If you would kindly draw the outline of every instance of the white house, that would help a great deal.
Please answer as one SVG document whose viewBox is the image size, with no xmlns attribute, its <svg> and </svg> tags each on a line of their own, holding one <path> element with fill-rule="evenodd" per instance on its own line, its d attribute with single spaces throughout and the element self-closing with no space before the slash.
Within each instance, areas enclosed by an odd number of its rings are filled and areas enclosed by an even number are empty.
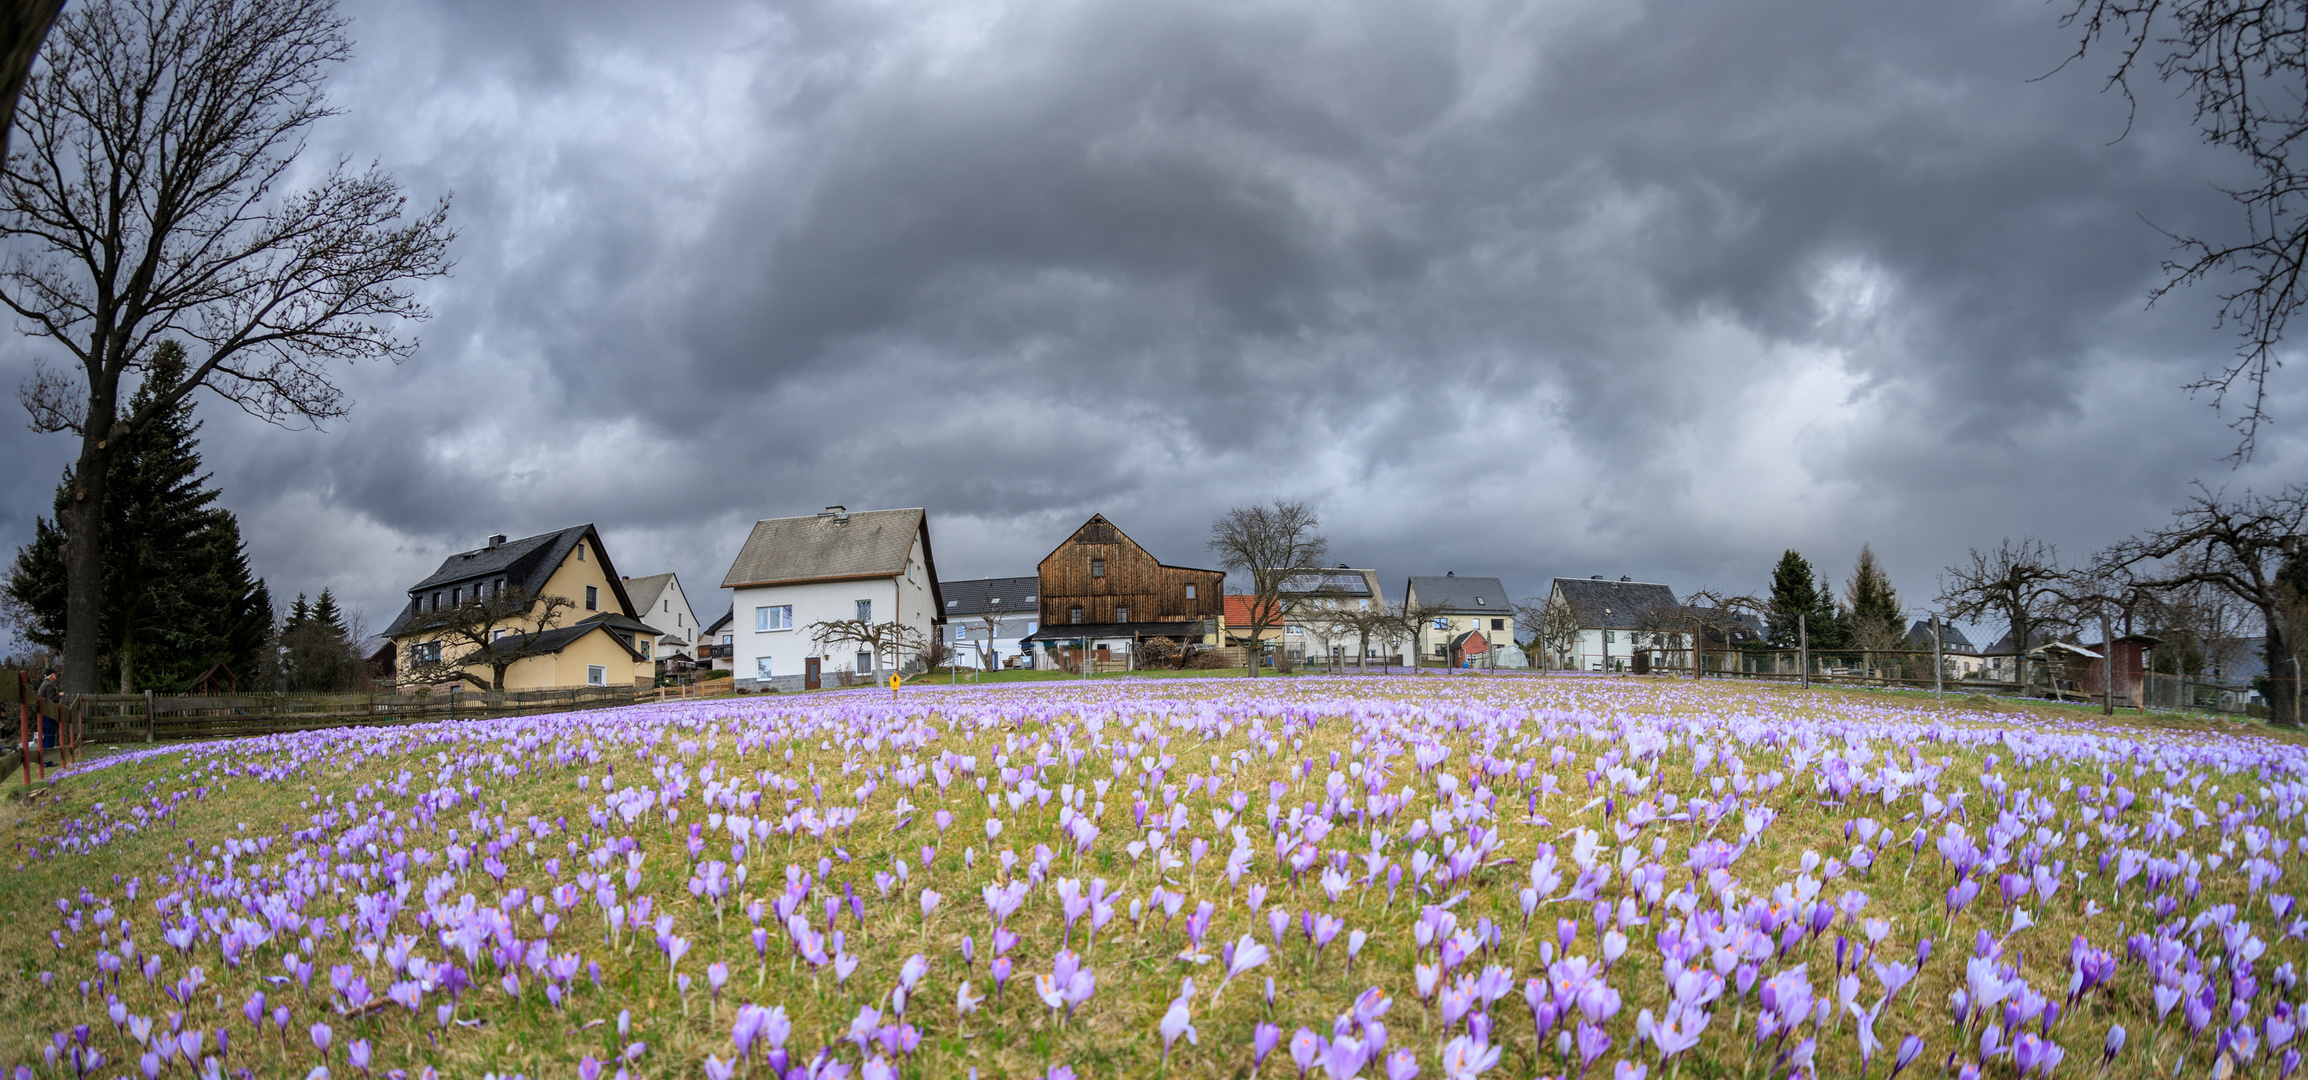
<svg viewBox="0 0 2308 1080">
<path fill-rule="evenodd" d="M 1303 596 L 1292 608 L 1285 631 L 1285 645 L 1300 661 L 1320 665 L 1333 661 L 1354 665 L 1362 648 L 1361 636 L 1338 624 L 1331 616 L 1332 612 L 1365 611 L 1384 603 L 1376 569 L 1341 567 L 1293 574 L 1279 583 L 1280 592 Z M 1372 634 L 1368 659 L 1396 654 L 1396 638 L 1387 634 Z M 1295 641 L 1289 631 L 1294 628 L 1299 631 Z"/>
<path fill-rule="evenodd" d="M 1496 645 L 1474 661 L 1477 666 L 1488 668 L 1528 667 L 1527 660 L 1513 644 L 1516 640 L 1515 614 L 1500 579 L 1493 577 L 1458 578 L 1453 571 L 1442 576 L 1412 576 L 1407 581 L 1405 595 L 1405 610 L 1425 608 L 1434 614 L 1419 626 L 1413 647 L 1421 662 L 1449 662 L 1452 641 L 1471 631 L 1479 631 L 1485 640 Z"/>
<path fill-rule="evenodd" d="M 1673 632 L 1655 626 L 1654 613 L 1676 608 L 1678 602 L 1671 588 L 1663 584 L 1635 582 L 1623 576 L 1614 582 L 1599 575 L 1589 578 L 1555 578 L 1547 601 L 1551 611 L 1568 610 L 1578 629 L 1568 648 L 1562 648 L 1549 658 L 1559 669 L 1579 671 L 1630 671 L 1636 650 L 1642 649 L 1675 652 L 1689 649 L 1689 634 Z"/>
<path fill-rule="evenodd" d="M 919 508 L 857 512 L 834 505 L 813 516 L 759 520 L 725 576 L 723 587 L 734 590 L 730 656 L 736 684 L 743 688 L 804 689 L 845 671 L 878 679 L 893 669 L 903 671 L 919 663 L 915 656 L 883 655 L 851 643 L 818 644 L 812 627 L 851 619 L 871 624 L 897 624 L 927 642 L 943 632 L 942 598 L 936 578 L 925 511 Z"/>
<path fill-rule="evenodd" d="M 666 671 L 669 662 L 694 661 L 704 656 L 701 638 L 703 631 L 676 574 L 670 572 L 646 577 L 621 579 L 643 620 L 661 632 L 655 640 L 651 655 L 660 674 Z"/>
<path fill-rule="evenodd" d="M 949 647 L 959 662 L 991 670 L 1009 666 L 1033 666 L 1032 650 L 1023 640 L 1039 629 L 1039 579 L 1035 575 L 940 582 Z"/>
</svg>

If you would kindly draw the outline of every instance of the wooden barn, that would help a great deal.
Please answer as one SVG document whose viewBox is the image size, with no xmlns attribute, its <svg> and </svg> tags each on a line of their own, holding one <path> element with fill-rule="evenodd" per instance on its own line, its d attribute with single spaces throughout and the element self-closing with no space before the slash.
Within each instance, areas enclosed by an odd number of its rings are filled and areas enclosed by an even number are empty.
<svg viewBox="0 0 2308 1080">
<path fill-rule="evenodd" d="M 1101 515 L 1094 515 L 1038 563 L 1040 629 L 1028 640 L 1046 643 L 1124 641 L 1163 636 L 1183 643 L 1198 642 L 1222 612 L 1224 572 L 1162 563 Z"/>
</svg>

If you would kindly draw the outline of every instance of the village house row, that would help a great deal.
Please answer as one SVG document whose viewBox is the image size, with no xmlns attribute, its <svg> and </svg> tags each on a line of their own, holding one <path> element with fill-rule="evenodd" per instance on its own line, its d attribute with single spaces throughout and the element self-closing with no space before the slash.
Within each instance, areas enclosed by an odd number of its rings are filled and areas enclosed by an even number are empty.
<svg viewBox="0 0 2308 1080">
<path fill-rule="evenodd" d="M 921 644 L 936 640 L 957 663 L 976 668 L 1078 669 L 1085 660 L 1127 663 L 1159 639 L 1163 655 L 1229 647 L 1287 663 L 1411 663 L 1456 667 L 1522 668 L 1530 662 L 1518 642 L 1530 637 L 1499 578 L 1455 574 L 1407 577 L 1397 607 L 1425 613 L 1414 633 L 1366 641 L 1324 614 L 1334 608 L 1368 609 L 1387 602 L 1376 570 L 1346 566 L 1294 575 L 1284 587 L 1310 599 L 1251 640 L 1253 597 L 1227 594 L 1222 570 L 1163 563 L 1102 515 L 1093 515 L 1042 558 L 1033 575 L 946 581 L 937 576 L 929 515 L 921 508 L 853 512 L 835 505 L 813 515 L 757 521 L 720 584 L 734 593 L 730 607 L 710 623 L 700 620 L 675 573 L 622 577 L 592 524 L 513 540 L 493 535 L 484 547 L 449 556 L 434 573 L 408 588 L 408 602 L 383 635 L 391 642 L 377 659 L 403 684 L 456 681 L 508 690 L 655 682 L 662 674 L 707 668 L 728 671 L 739 688 L 795 690 L 919 669 Z M 1662 629 L 1646 615 L 1678 604 L 1667 585 L 1597 577 L 1554 579 L 1546 604 L 1572 613 L 1577 631 L 1549 644 L 1547 667 L 1581 671 L 1629 671 L 1644 651 L 1688 649 L 1689 635 Z M 1758 638 L 1761 625 L 1732 625 L 1701 648 L 1726 648 Z M 1958 666 L 1977 668 L 1979 653 L 1957 632 L 1945 644 Z M 886 631 L 831 638 L 815 629 L 838 622 Z"/>
</svg>

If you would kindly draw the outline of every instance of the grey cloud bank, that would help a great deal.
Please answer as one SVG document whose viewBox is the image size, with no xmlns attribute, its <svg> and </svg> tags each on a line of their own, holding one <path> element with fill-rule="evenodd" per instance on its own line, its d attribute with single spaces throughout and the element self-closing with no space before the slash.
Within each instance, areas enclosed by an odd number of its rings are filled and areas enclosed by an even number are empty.
<svg viewBox="0 0 2308 1080">
<path fill-rule="evenodd" d="M 2231 472 L 2221 418 L 2177 390 L 2229 350 L 2201 288 L 2143 309 L 2169 244 L 2154 230 L 2228 231 L 2234 161 L 2201 147 L 2173 101 L 2148 97 L 2133 127 L 2089 60 L 2047 79 L 2074 39 L 2037 3 L 1133 4 L 566 5 L 348 4 L 360 53 L 334 85 L 345 110 L 312 155 L 378 159 L 422 198 L 454 190 L 459 264 L 407 364 L 346 370 L 356 411 L 325 434 L 271 430 L 210 402 L 208 458 L 276 594 L 332 586 L 381 626 L 408 582 L 487 535 L 599 522 L 624 573 L 681 572 L 701 610 L 753 518 L 848 506 L 927 505 L 944 575 L 1022 574 L 1079 519 L 1100 510 L 1169 561 L 1197 563 L 1209 521 L 1230 504 L 1283 495 L 1315 504 L 1341 558 L 1385 573 L 1497 573 L 1521 596 L 1566 573 L 1760 589 L 1779 550 L 1796 546 L 1839 577 L 1870 540 L 1912 606 L 1965 548 L 2034 533 L 2077 555 L 2163 518 L 2190 480 L 2267 485 L 2300 475 L 2304 391 L 2288 382 L 2258 460 Z M 0 544 L 23 543 L 68 451 L 15 423 L 0 433 Z M 19 380 L 44 346 L 25 337 L 0 345 L 0 375 Z"/>
</svg>

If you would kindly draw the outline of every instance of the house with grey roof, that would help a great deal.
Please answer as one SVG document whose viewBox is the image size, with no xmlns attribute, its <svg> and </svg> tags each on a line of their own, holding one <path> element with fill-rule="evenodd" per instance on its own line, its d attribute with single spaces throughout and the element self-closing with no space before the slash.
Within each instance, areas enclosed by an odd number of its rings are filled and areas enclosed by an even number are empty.
<svg viewBox="0 0 2308 1080">
<path fill-rule="evenodd" d="M 1671 588 L 1663 584 L 1634 581 L 1625 575 L 1614 581 L 1597 574 L 1588 578 L 1554 578 L 1546 606 L 1548 626 L 1540 629 L 1541 646 L 1552 668 L 1579 671 L 1626 671 L 1635 667 L 1634 655 L 1641 650 L 1676 652 L 1690 648 L 1689 633 L 1675 631 L 1673 615 L 1681 607 Z"/>
<path fill-rule="evenodd" d="M 946 621 L 930 543 L 926 512 L 919 508 L 852 512 L 833 505 L 814 515 L 762 520 L 755 524 L 721 584 L 734 591 L 731 658 L 736 684 L 742 688 L 792 690 L 813 688 L 844 673 L 876 679 L 919 667 L 918 648 L 892 642 L 881 646 L 821 641 L 818 628 L 844 622 L 883 627 L 923 645 L 943 633 Z"/>
<path fill-rule="evenodd" d="M 1475 666 L 1489 668 L 1527 668 L 1527 659 L 1512 644 L 1516 639 L 1515 613 L 1501 580 L 1495 577 L 1459 577 L 1453 571 L 1441 576 L 1410 576 L 1405 584 L 1405 611 L 1426 611 L 1411 644 L 1421 662 L 1449 663 L 1454 641 L 1470 630 L 1481 631 L 1482 640 L 1491 647 L 1469 658 Z"/>
<path fill-rule="evenodd" d="M 1978 648 L 1961 628 L 1949 623 L 1939 623 L 1938 627 L 1940 651 L 1945 670 L 1955 678 L 1970 678 L 1980 675 L 1988 664 Z M 1933 650 L 1933 623 L 1929 620 L 1915 620 L 1906 636 L 1907 647 L 1921 653 Z"/>
<path fill-rule="evenodd" d="M 516 539 L 494 534 L 483 547 L 450 555 L 435 572 L 408 588 L 408 601 L 382 635 L 394 644 L 396 677 L 403 683 L 494 683 L 498 666 L 503 665 L 503 690 L 649 683 L 654 678 L 654 653 L 659 631 L 642 620 L 592 524 Z"/>
<path fill-rule="evenodd" d="M 659 674 L 675 668 L 686 670 L 705 655 L 702 628 L 676 574 L 669 572 L 644 577 L 623 579 L 622 584 L 644 618 L 659 629 L 652 653 Z"/>
<path fill-rule="evenodd" d="M 1340 616 L 1366 611 L 1385 603 L 1376 569 L 1339 567 L 1288 575 L 1278 584 L 1289 608 L 1282 634 L 1283 647 L 1298 661 L 1352 665 L 1384 655 L 1393 655 L 1397 638 L 1373 633 L 1368 657 L 1362 657 L 1362 635 L 1353 631 Z"/>
<path fill-rule="evenodd" d="M 1024 641 L 1039 628 L 1039 576 L 1017 576 L 940 582 L 949 647 L 958 660 L 991 671 L 1007 666 L 1031 666 L 1032 648 Z"/>
</svg>

